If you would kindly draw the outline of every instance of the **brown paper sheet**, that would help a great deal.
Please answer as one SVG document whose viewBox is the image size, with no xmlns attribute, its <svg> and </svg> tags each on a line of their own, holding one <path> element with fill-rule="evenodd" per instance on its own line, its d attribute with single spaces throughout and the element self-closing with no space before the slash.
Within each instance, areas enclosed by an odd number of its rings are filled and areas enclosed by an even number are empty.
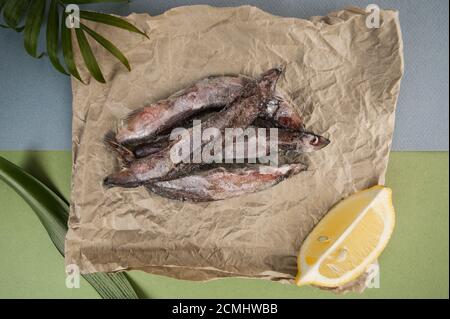
<svg viewBox="0 0 450 319">
<path fill-rule="evenodd" d="M 93 43 L 93 48 L 108 82 L 105 86 L 92 80 L 85 86 L 73 80 L 73 165 L 71 210 L 66 245 L 66 264 L 78 264 L 82 273 L 105 272 L 135 269 L 183 279 L 200 280 L 231 276 L 253 277 L 291 282 L 296 273 L 296 256 L 305 237 L 314 226 L 335 203 L 354 192 L 384 181 L 394 126 L 395 109 L 403 70 L 403 51 L 397 11 L 381 10 L 381 28 L 367 29 L 365 12 L 360 9 L 349 9 L 306 20 L 273 16 L 254 7 L 216 8 L 204 6 L 174 8 L 161 16 L 151 17 L 145 14 L 131 14 L 128 19 L 146 32 L 150 39 L 103 25 L 94 27 L 119 46 L 129 59 L 133 69 L 129 73 L 104 49 Z M 211 75 L 238 73 L 255 76 L 266 69 L 286 64 L 286 73 L 278 85 L 283 95 L 292 99 L 305 119 L 308 128 L 331 139 L 329 147 L 309 155 L 310 169 L 266 191 L 217 202 L 195 204 L 169 200 L 148 193 L 143 187 L 132 189 L 113 188 L 107 190 L 102 187 L 102 179 L 120 165 L 102 143 L 103 136 L 122 117 L 132 110 L 165 97 L 204 77 Z M 87 70 L 81 69 L 82 75 L 88 80 Z"/>
</svg>

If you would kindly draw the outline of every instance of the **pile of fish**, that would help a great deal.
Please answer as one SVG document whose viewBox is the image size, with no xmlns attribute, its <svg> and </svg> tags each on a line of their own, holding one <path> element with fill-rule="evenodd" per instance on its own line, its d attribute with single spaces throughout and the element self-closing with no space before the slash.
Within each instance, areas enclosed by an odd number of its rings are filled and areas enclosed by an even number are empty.
<svg viewBox="0 0 450 319">
<path fill-rule="evenodd" d="M 303 121 L 292 104 L 278 95 L 276 91 L 276 83 L 283 71 L 278 67 L 265 72 L 257 79 L 241 75 L 231 76 L 214 76 L 205 78 L 163 100 L 154 103 L 132 112 L 120 122 L 117 132 L 112 131 L 106 134 L 104 140 L 106 144 L 120 158 L 123 168 L 119 171 L 111 174 L 104 179 L 104 187 L 132 187 L 145 186 L 150 192 L 172 199 L 194 201 L 198 202 L 220 200 L 263 190 L 277 184 L 287 178 L 307 169 L 306 165 L 296 160 L 286 160 L 288 153 L 299 154 L 311 152 L 322 148 L 329 144 L 329 140 L 321 136 L 305 131 Z M 251 127 L 278 128 L 278 151 L 285 160 L 282 165 L 274 166 L 247 163 L 240 161 L 233 163 L 202 163 L 185 161 L 174 162 L 171 157 L 171 150 L 179 140 L 171 138 L 171 131 L 177 127 L 185 127 L 188 137 L 193 137 L 195 128 L 192 124 L 193 119 L 201 119 L 201 129 L 216 128 L 220 134 L 190 147 L 191 156 L 198 149 L 212 142 L 222 143 L 226 128 L 240 128 L 245 129 Z"/>
</svg>

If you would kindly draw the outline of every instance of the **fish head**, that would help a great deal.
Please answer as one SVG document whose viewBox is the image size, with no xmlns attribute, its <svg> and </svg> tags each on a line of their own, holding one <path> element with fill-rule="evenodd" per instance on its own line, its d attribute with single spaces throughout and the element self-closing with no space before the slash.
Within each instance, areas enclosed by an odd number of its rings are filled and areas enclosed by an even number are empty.
<svg viewBox="0 0 450 319">
<path fill-rule="evenodd" d="M 288 101 L 281 98 L 277 98 L 279 102 L 277 112 L 273 115 L 274 120 L 282 127 L 295 130 L 303 130 L 304 128 L 303 120 L 296 110 L 294 105 Z"/>
<path fill-rule="evenodd" d="M 322 149 L 323 148 L 327 146 L 330 142 L 330 140 L 322 136 L 317 135 L 313 133 L 306 132 L 302 132 L 297 144 L 297 148 L 303 152 L 307 152 L 305 153 L 311 152 Z"/>
<path fill-rule="evenodd" d="M 260 90 L 262 96 L 264 100 L 270 99 L 274 94 L 277 81 L 284 70 L 280 67 L 276 68 L 273 68 L 267 71 L 262 74 L 261 75 L 258 81 L 258 86 Z"/>
</svg>

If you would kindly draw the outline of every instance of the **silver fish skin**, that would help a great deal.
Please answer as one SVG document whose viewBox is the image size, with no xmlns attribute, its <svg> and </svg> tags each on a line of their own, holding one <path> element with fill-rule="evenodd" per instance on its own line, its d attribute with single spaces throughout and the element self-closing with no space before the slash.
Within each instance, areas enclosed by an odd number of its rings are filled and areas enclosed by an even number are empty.
<svg viewBox="0 0 450 319">
<path fill-rule="evenodd" d="M 170 143 L 167 147 L 152 155 L 132 162 L 129 167 L 124 169 L 119 172 L 111 174 L 104 180 L 104 185 L 108 187 L 114 186 L 129 187 L 136 187 L 154 180 L 171 178 L 175 178 L 177 174 L 187 173 L 191 170 L 190 168 L 198 165 L 182 163 L 175 164 L 171 157 L 170 150 L 177 140 Z M 204 123 L 205 127 L 214 127 L 222 129 L 232 126 L 236 123 L 241 123 L 244 118 L 242 112 L 249 111 L 254 114 L 253 109 L 257 109 L 261 99 L 258 95 L 252 95 L 238 100 L 234 102 L 227 108 L 219 112 L 210 118 Z M 193 130 L 189 130 L 192 138 Z"/>
<path fill-rule="evenodd" d="M 192 116 L 201 112 L 219 110 L 233 101 L 236 97 L 240 95 L 240 91 L 250 82 L 255 81 L 248 77 L 241 74 L 236 76 L 213 76 L 200 80 L 186 89 L 172 95 L 166 99 L 136 110 L 127 115 L 121 122 L 116 137 L 118 143 L 126 145 L 135 145 L 151 140 L 151 138 L 171 128 Z M 278 97 L 274 98 L 274 91 L 276 83 L 269 80 L 268 82 L 261 81 L 265 75 L 264 73 L 260 79 L 260 86 L 263 90 L 271 92 L 271 99 L 264 99 L 265 109 L 261 114 L 262 117 L 272 118 L 279 123 L 281 127 L 296 129 L 302 124 L 301 119 L 296 113 L 295 108 L 288 102 Z M 290 121 L 284 120 L 286 116 L 282 117 L 278 116 L 283 112 L 292 115 Z M 267 71 L 269 75 L 275 69 L 281 74 L 282 68 L 276 68 Z"/>
<path fill-rule="evenodd" d="M 279 167 L 263 166 L 249 166 L 242 168 L 227 169 L 222 167 L 199 172 L 173 180 L 157 182 L 145 186 L 151 192 L 167 198 L 183 201 L 204 202 L 222 200 L 264 190 L 277 184 L 289 177 L 297 174 L 307 169 L 305 165 L 300 163 L 284 165 Z"/>
<path fill-rule="evenodd" d="M 272 98 L 273 88 L 281 73 L 281 69 L 272 69 L 262 74 L 257 83 L 251 82 L 241 91 L 241 95 L 225 108 L 210 117 L 204 124 L 204 128 L 213 127 L 218 129 L 222 132 L 227 128 L 239 127 L 244 128 L 248 127 L 256 118 L 260 112 L 264 100 Z M 170 152 L 173 145 L 179 141 L 175 140 L 168 146 L 157 153 L 139 160 L 132 162 L 129 166 L 116 173 L 111 174 L 105 178 L 103 184 L 107 187 L 117 186 L 128 187 L 136 187 L 152 181 L 158 180 L 173 179 L 183 174 L 187 174 L 198 166 L 198 164 L 180 163 L 173 163 Z M 192 142 L 193 129 L 189 129 Z M 202 147 L 208 142 L 205 142 L 197 147 Z M 191 154 L 197 150 L 192 149 Z"/>
<path fill-rule="evenodd" d="M 329 139 L 311 132 L 301 131 L 297 131 L 282 129 L 278 129 L 278 151 L 294 151 L 298 153 L 308 153 L 319 150 L 325 147 L 330 143 Z M 160 144 L 154 143 L 140 145 L 134 149 L 134 153 L 130 151 L 125 153 L 126 157 L 125 157 L 119 152 L 119 157 L 126 162 L 129 162 L 130 152 L 137 158 L 142 158 L 151 155 L 155 153 L 170 142 L 169 136 L 167 136 L 158 142 Z M 250 139 L 246 139 L 244 143 L 246 144 L 251 143 L 258 145 L 258 137 L 255 136 Z M 269 148 L 269 131 L 267 129 L 266 144 Z M 247 150 L 248 149 L 247 145 L 242 145 L 243 149 Z M 233 146 L 236 150 L 236 140 Z M 224 136 L 222 136 L 222 141 L 225 141 Z M 223 145 L 223 149 L 225 149 L 225 145 Z"/>
<path fill-rule="evenodd" d="M 279 156 L 284 156 L 288 151 L 291 155 L 296 154 L 308 153 L 319 150 L 325 147 L 330 143 L 329 139 L 311 132 L 290 130 L 282 129 L 278 129 L 278 152 Z M 160 135 L 151 143 L 142 144 L 135 147 L 133 151 L 122 145 L 115 140 L 112 132 L 105 137 L 105 143 L 114 151 L 125 166 L 127 166 L 133 161 L 157 153 L 169 145 L 171 142 L 169 135 Z M 254 145 L 258 145 L 259 136 L 254 136 L 244 141 L 244 145 L 238 145 L 237 141 L 233 141 L 233 148 L 236 149 L 239 147 L 244 150 L 246 157 L 248 153 L 248 143 L 254 143 Z M 224 144 L 225 139 L 222 133 L 223 148 L 223 154 L 234 154 L 234 159 L 241 160 L 248 157 L 238 158 L 234 152 L 227 151 L 228 146 Z M 259 125 L 254 129 L 261 128 L 271 128 L 270 124 L 262 120 L 258 120 L 253 123 Z M 269 130 L 266 130 L 266 145 L 267 147 L 266 154 L 269 154 L 269 145 L 270 137 Z"/>
<path fill-rule="evenodd" d="M 116 135 L 116 139 L 119 143 L 124 144 L 132 145 L 143 142 L 167 129 L 172 127 L 193 115 L 204 110 L 217 110 L 230 103 L 239 95 L 242 89 L 251 79 L 241 75 L 236 76 L 214 76 L 203 79 L 195 83 L 186 89 L 176 93 L 165 99 L 131 112 L 127 117 L 123 119 Z"/>
<path fill-rule="evenodd" d="M 277 129 L 276 139 L 271 133 L 269 129 L 263 128 L 265 132 L 258 132 L 256 127 L 249 127 L 255 133 L 250 135 L 239 135 L 228 145 L 223 134 L 222 137 L 222 160 L 226 163 L 234 162 L 239 163 L 254 163 L 261 157 L 265 157 L 269 155 L 274 156 L 274 152 L 278 152 L 278 156 L 283 156 L 289 152 L 299 154 L 310 153 L 321 149 L 327 146 L 331 142 L 326 138 L 310 132 L 281 129 Z M 265 146 L 264 149 L 259 148 Z M 252 161 L 249 160 L 251 157 Z"/>
</svg>

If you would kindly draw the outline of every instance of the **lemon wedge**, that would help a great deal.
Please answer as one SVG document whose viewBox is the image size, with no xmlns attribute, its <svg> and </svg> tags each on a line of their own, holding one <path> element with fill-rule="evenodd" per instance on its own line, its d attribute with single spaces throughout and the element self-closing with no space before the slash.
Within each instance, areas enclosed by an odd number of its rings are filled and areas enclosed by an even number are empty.
<svg viewBox="0 0 450 319">
<path fill-rule="evenodd" d="M 332 208 L 328 213 L 316 226 L 308 236 L 301 247 L 298 259 L 298 272 L 295 283 L 300 286 L 310 284 L 326 287 L 337 287 L 352 281 L 365 272 L 367 268 L 381 253 L 387 244 L 393 231 L 395 220 L 395 214 L 392 202 L 392 190 L 386 187 L 378 185 L 354 194 L 345 199 Z"/>
</svg>

